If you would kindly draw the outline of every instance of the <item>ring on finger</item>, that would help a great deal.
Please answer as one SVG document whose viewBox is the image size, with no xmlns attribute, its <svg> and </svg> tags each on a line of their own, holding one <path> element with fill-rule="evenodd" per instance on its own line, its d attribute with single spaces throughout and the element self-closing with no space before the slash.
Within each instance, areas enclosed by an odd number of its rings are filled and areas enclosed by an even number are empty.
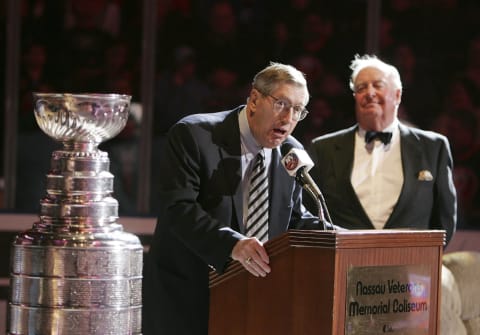
<svg viewBox="0 0 480 335">
<path fill-rule="evenodd" d="M 252 260 L 252 257 L 248 257 L 245 261 L 246 264 L 250 264 Z"/>
</svg>

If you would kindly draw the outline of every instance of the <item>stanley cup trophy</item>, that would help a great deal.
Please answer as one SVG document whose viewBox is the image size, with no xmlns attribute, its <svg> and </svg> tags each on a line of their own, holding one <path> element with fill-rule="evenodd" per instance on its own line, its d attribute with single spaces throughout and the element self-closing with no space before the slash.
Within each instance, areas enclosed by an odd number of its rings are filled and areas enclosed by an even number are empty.
<svg viewBox="0 0 480 335">
<path fill-rule="evenodd" d="M 109 172 L 109 155 L 97 148 L 100 143 L 117 135 L 127 123 L 131 96 L 114 94 L 48 94 L 34 93 L 34 112 L 39 127 L 52 138 L 63 143 L 63 148 L 51 154 L 51 168 L 46 177 L 46 195 L 41 199 L 39 221 L 34 223 L 32 228 L 18 235 L 13 244 L 11 264 L 11 296 L 8 309 L 9 317 L 8 335 L 58 335 L 128 335 L 141 333 L 141 299 L 143 248 L 136 235 L 124 232 L 122 226 L 118 222 L 118 201 L 112 197 L 114 176 Z"/>
</svg>

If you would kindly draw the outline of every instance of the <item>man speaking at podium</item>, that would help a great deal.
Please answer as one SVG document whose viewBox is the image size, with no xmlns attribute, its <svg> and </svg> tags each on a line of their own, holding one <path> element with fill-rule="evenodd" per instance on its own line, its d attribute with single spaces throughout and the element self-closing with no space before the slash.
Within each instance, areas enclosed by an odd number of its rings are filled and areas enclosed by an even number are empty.
<svg viewBox="0 0 480 335">
<path fill-rule="evenodd" d="M 287 142 L 301 148 L 300 144 L 290 135 L 296 126 L 308 113 L 305 107 L 310 99 L 304 75 L 292 66 L 276 63 L 272 63 L 255 75 L 246 105 L 224 112 L 186 116 L 169 130 L 167 149 L 157 172 L 161 177 L 160 187 L 159 216 L 149 253 L 146 258 L 143 287 L 143 335 L 173 334 L 178 335 L 208 335 L 209 291 L 209 270 L 214 269 L 221 274 L 230 260 L 239 261 L 253 276 L 262 277 L 270 274 L 269 257 L 262 243 L 290 229 L 323 229 L 323 224 L 319 226 L 319 219 L 306 211 L 302 204 L 302 188 L 287 172 L 281 162 L 280 144 Z"/>
<path fill-rule="evenodd" d="M 456 227 L 456 194 L 452 177 L 452 158 L 447 138 L 431 131 L 425 131 L 402 124 L 396 117 L 402 94 L 402 85 L 398 70 L 374 56 L 365 55 L 361 58 L 357 55 L 351 64 L 352 73 L 350 83 L 355 102 L 355 114 L 358 123 L 351 127 L 313 139 L 309 151 L 316 166 L 310 171 L 312 177 L 323 191 L 333 221 L 336 225 L 349 229 L 386 229 L 390 228 L 439 229 L 445 230 L 447 242 L 451 239 Z"/>
</svg>

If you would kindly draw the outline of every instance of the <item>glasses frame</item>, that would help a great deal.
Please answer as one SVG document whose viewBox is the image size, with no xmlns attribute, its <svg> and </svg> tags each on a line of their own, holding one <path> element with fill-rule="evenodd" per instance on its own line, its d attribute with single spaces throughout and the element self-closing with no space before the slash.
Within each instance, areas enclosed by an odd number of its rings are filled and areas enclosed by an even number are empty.
<svg viewBox="0 0 480 335">
<path fill-rule="evenodd" d="M 301 121 L 306 118 L 309 112 L 306 108 L 302 106 L 303 109 L 299 111 L 294 109 L 301 106 L 291 104 L 291 103 L 284 99 L 278 98 L 270 94 L 264 94 L 264 96 L 272 97 L 273 101 L 273 108 L 275 112 L 280 113 L 286 110 L 291 111 L 289 110 L 293 108 L 293 119 L 297 122 Z"/>
</svg>

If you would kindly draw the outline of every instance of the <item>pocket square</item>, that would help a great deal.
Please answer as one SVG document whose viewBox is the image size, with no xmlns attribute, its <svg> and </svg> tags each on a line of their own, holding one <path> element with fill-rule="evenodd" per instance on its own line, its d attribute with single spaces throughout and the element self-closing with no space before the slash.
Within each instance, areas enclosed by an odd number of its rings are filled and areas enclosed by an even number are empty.
<svg viewBox="0 0 480 335">
<path fill-rule="evenodd" d="M 430 171 L 428 170 L 421 170 L 418 174 L 418 180 L 423 181 L 429 181 L 433 180 L 433 177 Z"/>
</svg>

